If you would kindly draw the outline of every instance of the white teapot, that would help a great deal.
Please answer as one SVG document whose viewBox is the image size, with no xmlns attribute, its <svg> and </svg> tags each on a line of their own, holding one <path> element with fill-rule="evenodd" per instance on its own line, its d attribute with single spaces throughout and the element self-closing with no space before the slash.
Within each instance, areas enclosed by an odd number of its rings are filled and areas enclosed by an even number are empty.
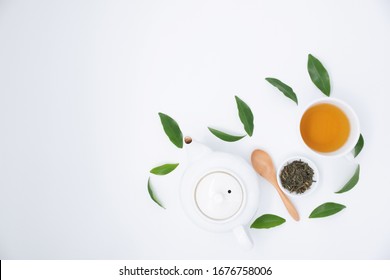
<svg viewBox="0 0 390 280">
<path fill-rule="evenodd" d="M 181 199 L 183 207 L 188 216 L 199 226 L 207 230 L 217 232 L 223 232 L 232 231 L 235 235 L 239 243 L 248 249 L 253 247 L 253 243 L 249 235 L 246 230 L 246 226 L 254 216 L 258 207 L 259 195 L 259 184 L 257 175 L 253 169 L 246 161 L 239 157 L 227 153 L 219 152 L 214 152 L 206 146 L 194 141 L 187 136 L 185 140 L 188 153 L 189 164 L 182 178 L 181 187 Z"/>
</svg>

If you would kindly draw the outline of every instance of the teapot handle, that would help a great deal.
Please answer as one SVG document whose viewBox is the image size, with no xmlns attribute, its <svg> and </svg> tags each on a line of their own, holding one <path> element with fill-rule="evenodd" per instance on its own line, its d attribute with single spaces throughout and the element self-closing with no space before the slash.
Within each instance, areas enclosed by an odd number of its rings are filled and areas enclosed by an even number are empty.
<svg viewBox="0 0 390 280">
<path fill-rule="evenodd" d="M 239 244 L 244 248 L 248 250 L 252 248 L 253 248 L 253 242 L 242 224 L 233 229 L 233 232 L 236 237 Z"/>
</svg>

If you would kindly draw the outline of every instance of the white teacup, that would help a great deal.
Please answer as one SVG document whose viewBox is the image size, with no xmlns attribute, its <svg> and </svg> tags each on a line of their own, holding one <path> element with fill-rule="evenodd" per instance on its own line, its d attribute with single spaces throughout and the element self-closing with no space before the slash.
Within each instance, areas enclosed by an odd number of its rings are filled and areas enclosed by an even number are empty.
<svg viewBox="0 0 390 280">
<path fill-rule="evenodd" d="M 306 147 L 317 154 L 324 156 L 340 157 L 345 156 L 353 150 L 355 146 L 358 141 L 360 134 L 360 127 L 359 120 L 356 114 L 352 108 L 347 104 L 339 99 L 331 98 L 327 97 L 327 98 L 318 99 L 308 105 L 303 111 L 301 115 L 299 123 L 299 128 L 298 126 L 300 136 Z M 302 118 L 307 110 L 319 104 L 329 104 L 333 105 L 337 107 L 345 114 L 349 121 L 350 127 L 349 135 L 347 139 L 343 145 L 335 151 L 329 152 L 319 152 L 308 146 L 302 136 L 300 128 L 301 124 Z"/>
</svg>

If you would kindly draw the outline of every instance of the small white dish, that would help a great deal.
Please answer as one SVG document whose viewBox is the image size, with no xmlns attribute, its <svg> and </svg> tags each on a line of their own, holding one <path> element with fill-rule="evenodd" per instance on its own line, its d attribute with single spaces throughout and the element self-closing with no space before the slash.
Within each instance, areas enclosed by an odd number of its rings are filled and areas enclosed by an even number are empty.
<svg viewBox="0 0 390 280">
<path fill-rule="evenodd" d="M 317 167 L 314 163 L 314 162 L 305 157 L 301 156 L 295 156 L 287 159 L 280 165 L 277 171 L 277 180 L 280 187 L 284 193 L 292 197 L 301 197 L 306 196 L 312 193 L 316 188 L 318 184 L 319 176 L 319 172 Z M 285 188 L 283 186 L 281 182 L 280 175 L 284 167 L 292 162 L 297 160 L 301 160 L 301 161 L 306 163 L 312 168 L 314 172 L 313 177 L 313 182 L 309 189 L 303 193 L 302 194 L 294 193 L 296 192 L 291 192 Z"/>
</svg>

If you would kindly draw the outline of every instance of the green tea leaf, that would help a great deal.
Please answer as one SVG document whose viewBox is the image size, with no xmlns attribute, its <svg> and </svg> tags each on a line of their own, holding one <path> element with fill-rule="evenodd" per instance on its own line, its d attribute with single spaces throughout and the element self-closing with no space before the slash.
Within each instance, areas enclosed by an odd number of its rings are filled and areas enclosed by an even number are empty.
<svg viewBox="0 0 390 280">
<path fill-rule="evenodd" d="M 285 84 L 279 80 L 275 78 L 265 78 L 268 82 L 280 90 L 284 95 L 292 100 L 298 105 L 298 102 L 297 97 L 295 93 L 291 87 Z"/>
<path fill-rule="evenodd" d="M 165 164 L 154 168 L 150 170 L 150 173 L 157 175 L 164 175 L 168 174 L 174 170 L 175 170 L 179 163 L 175 163 L 173 164 Z"/>
<path fill-rule="evenodd" d="M 166 134 L 172 143 L 179 148 L 183 148 L 183 137 L 182 133 L 178 124 L 174 119 L 167 115 L 162 113 L 159 113 L 160 119 L 164 130 Z"/>
<path fill-rule="evenodd" d="M 252 223 L 251 228 L 262 229 L 266 228 L 270 228 L 278 226 L 284 223 L 285 223 L 286 220 L 284 218 L 271 214 L 265 214 L 259 217 Z"/>
<path fill-rule="evenodd" d="M 354 174 L 351 178 L 339 191 L 335 192 L 336 193 L 338 194 L 346 192 L 350 190 L 355 187 L 359 180 L 360 170 L 360 165 L 358 165 L 354 173 Z"/>
<path fill-rule="evenodd" d="M 243 125 L 245 130 L 249 136 L 252 136 L 254 128 L 254 119 L 253 114 L 249 106 L 237 96 L 235 96 L 236 101 L 239 114 L 239 117 Z"/>
<path fill-rule="evenodd" d="M 312 55 L 310 53 L 308 56 L 308 62 L 307 66 L 310 77 L 312 81 L 317 87 L 319 89 L 327 96 L 330 96 L 331 87 L 330 82 L 329 76 L 327 71 L 319 60 Z"/>
<path fill-rule="evenodd" d="M 353 153 L 355 158 L 359 155 L 364 146 L 364 139 L 362 135 L 361 133 L 358 141 L 354 148 Z"/>
<path fill-rule="evenodd" d="M 319 206 L 313 210 L 309 217 L 310 218 L 320 218 L 325 217 L 336 214 L 337 213 L 343 209 L 347 207 L 346 206 L 332 202 L 328 202 Z"/>
<path fill-rule="evenodd" d="M 161 207 L 165 209 L 166 209 L 159 200 L 154 193 L 153 190 L 150 180 L 150 177 L 148 180 L 148 191 L 150 196 L 153 201 Z"/>
<path fill-rule="evenodd" d="M 208 127 L 209 131 L 214 135 L 220 139 L 227 142 L 234 142 L 239 140 L 245 137 L 246 135 L 239 136 L 227 134 L 227 133 L 214 129 L 210 127 Z"/>
</svg>

